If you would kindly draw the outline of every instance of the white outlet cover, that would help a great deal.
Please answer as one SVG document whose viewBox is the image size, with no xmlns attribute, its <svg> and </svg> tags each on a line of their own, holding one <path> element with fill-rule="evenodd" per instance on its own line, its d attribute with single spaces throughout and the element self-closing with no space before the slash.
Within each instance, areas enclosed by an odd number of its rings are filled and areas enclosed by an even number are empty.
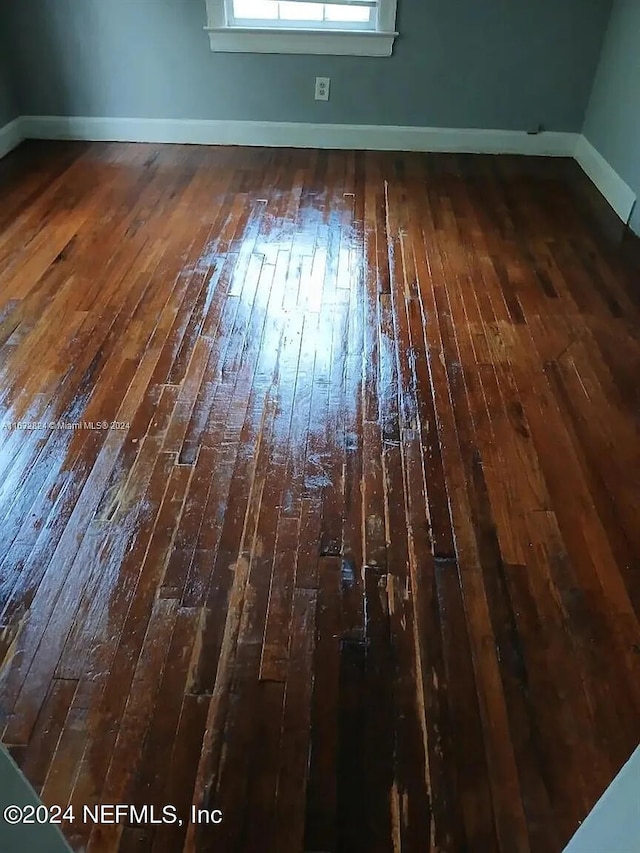
<svg viewBox="0 0 640 853">
<path fill-rule="evenodd" d="M 315 100 L 328 101 L 330 92 L 330 78 L 326 77 L 316 77 L 315 86 Z"/>
</svg>

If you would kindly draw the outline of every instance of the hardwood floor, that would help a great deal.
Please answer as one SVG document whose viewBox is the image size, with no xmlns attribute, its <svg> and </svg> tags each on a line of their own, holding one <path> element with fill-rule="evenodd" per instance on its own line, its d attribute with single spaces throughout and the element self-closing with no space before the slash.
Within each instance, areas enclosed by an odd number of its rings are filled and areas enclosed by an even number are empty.
<svg viewBox="0 0 640 853">
<path fill-rule="evenodd" d="M 47 805 L 74 806 L 76 819 L 63 828 L 75 850 L 316 852 L 443 851 L 559 852 L 640 739 L 640 321 L 640 260 L 633 240 L 617 245 L 588 211 L 593 194 L 574 163 L 562 160 L 103 144 L 29 143 L 0 163 L 0 634 L 2 739 Z M 174 807 L 182 825 L 83 822 L 81 808 L 99 803 Z M 224 813 L 218 825 L 189 823 L 191 804 Z"/>
</svg>

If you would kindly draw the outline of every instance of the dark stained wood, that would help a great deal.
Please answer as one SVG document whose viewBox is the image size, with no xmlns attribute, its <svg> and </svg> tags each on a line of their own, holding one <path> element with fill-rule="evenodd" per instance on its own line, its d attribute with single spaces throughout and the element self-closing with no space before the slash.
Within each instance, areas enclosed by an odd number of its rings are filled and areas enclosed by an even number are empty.
<svg viewBox="0 0 640 853">
<path fill-rule="evenodd" d="M 623 229 L 572 161 L 506 157 L 27 142 L 0 163 L 0 717 L 4 741 L 46 804 L 73 805 L 78 816 L 63 828 L 73 847 L 90 853 L 232 851 L 251 853 L 559 852 L 640 739 L 640 243 Z M 179 820 L 170 825 L 82 823 L 80 809 L 101 803 L 176 808 Z M 190 822 L 190 807 L 224 811 L 221 825 Z"/>
</svg>

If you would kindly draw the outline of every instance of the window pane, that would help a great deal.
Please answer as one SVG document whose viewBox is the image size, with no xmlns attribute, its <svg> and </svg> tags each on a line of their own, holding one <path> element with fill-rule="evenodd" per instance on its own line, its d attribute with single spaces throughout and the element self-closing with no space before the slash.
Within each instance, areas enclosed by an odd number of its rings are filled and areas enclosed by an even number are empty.
<svg viewBox="0 0 640 853">
<path fill-rule="evenodd" d="M 343 5 L 336 5 L 311 2 L 288 2 L 288 0 L 233 0 L 233 10 L 234 18 L 239 21 L 274 21 L 289 22 L 306 22 L 358 24 L 370 24 L 372 8 Z"/>
<path fill-rule="evenodd" d="M 367 7 L 328 5 L 325 8 L 325 20 L 329 21 L 344 22 L 369 22 L 370 18 L 371 8 Z"/>
<path fill-rule="evenodd" d="M 233 5 L 234 17 L 237 19 L 255 19 L 274 20 L 278 18 L 278 2 L 275 0 L 233 0 Z"/>
<path fill-rule="evenodd" d="M 319 3 L 289 2 L 280 2 L 280 18 L 286 20 L 323 21 L 323 5 Z"/>
</svg>

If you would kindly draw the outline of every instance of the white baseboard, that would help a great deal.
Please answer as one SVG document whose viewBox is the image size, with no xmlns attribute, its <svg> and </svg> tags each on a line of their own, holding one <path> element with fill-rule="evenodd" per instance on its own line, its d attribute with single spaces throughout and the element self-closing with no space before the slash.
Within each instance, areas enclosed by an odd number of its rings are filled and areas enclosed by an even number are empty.
<svg viewBox="0 0 640 853">
<path fill-rule="evenodd" d="M 0 128 L 0 158 L 4 157 L 21 143 L 23 139 L 22 130 L 22 120 L 17 118 Z"/>
<path fill-rule="evenodd" d="M 575 158 L 581 167 L 623 222 L 628 224 L 636 199 L 636 195 L 606 160 L 591 144 L 583 134 L 579 139 L 576 147 Z"/>
<path fill-rule="evenodd" d="M 548 156 L 573 156 L 579 135 L 571 133 L 549 132 L 533 135 L 518 131 L 387 126 L 378 126 L 276 122 L 115 118 L 27 116 L 23 118 L 23 135 L 28 138 L 64 139 L 68 138 L 95 141 L 112 141 L 260 146 L 343 149 L 389 150 L 464 153 L 500 153 Z"/>
<path fill-rule="evenodd" d="M 24 138 L 105 141 L 282 147 L 494 154 L 509 154 L 574 157 L 620 218 L 627 224 L 636 200 L 635 194 L 585 137 L 577 133 L 547 132 L 531 135 L 521 131 L 365 125 L 315 124 L 286 122 L 88 117 L 22 116 L 0 130 L 0 156 L 6 154 Z"/>
</svg>

